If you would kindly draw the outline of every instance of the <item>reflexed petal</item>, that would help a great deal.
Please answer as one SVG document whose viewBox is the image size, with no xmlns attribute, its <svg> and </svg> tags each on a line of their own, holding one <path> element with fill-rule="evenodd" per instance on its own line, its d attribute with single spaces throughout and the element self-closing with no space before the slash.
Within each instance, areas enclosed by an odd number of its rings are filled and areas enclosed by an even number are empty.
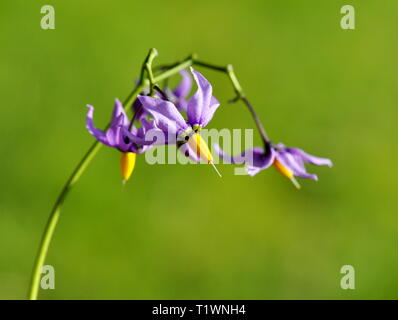
<svg viewBox="0 0 398 320">
<path fill-rule="evenodd" d="M 244 162 L 247 166 L 246 169 L 249 174 L 252 175 L 256 174 L 259 171 L 267 168 L 272 165 L 275 157 L 275 151 L 271 148 L 269 154 L 264 154 L 263 148 L 257 147 L 250 149 L 246 150 L 242 153 L 240 155 L 232 156 L 225 154 L 223 150 L 219 146 L 215 144 L 213 146 L 215 150 L 223 160 L 226 163 L 243 164 Z"/>
<path fill-rule="evenodd" d="M 142 137 L 144 137 L 146 141 L 154 141 L 152 145 L 159 145 L 172 144 L 176 143 L 176 136 L 171 134 L 167 134 L 157 127 L 154 119 L 150 120 L 152 121 L 143 120 L 141 121 L 143 130 L 138 133 L 138 137 L 142 135 L 142 133 L 144 134 Z"/>
<path fill-rule="evenodd" d="M 178 86 L 173 90 L 173 94 L 178 98 L 186 98 L 190 92 L 192 87 L 192 79 L 188 71 L 186 70 L 182 70 L 180 73 L 182 77 L 182 79 Z"/>
<path fill-rule="evenodd" d="M 140 121 L 142 126 L 143 132 L 144 133 L 150 130 L 155 129 L 160 129 L 156 127 L 155 121 L 154 119 L 150 120 L 145 119 L 141 119 Z M 140 135 L 140 133 L 137 134 Z"/>
<path fill-rule="evenodd" d="M 135 117 L 139 120 L 145 115 L 145 111 L 141 103 L 138 98 L 134 100 L 133 105 L 133 112 L 137 113 Z"/>
<path fill-rule="evenodd" d="M 121 128 L 120 135 L 118 135 L 118 142 L 122 145 L 129 145 L 130 147 L 131 143 L 132 143 L 143 146 L 144 145 L 150 145 L 154 143 L 154 141 L 147 141 L 145 138 L 145 134 L 142 134 L 138 135 L 138 134 L 142 128 L 138 129 L 137 131 L 137 135 L 133 134 L 130 132 L 124 127 L 119 127 L 120 130 Z"/>
<path fill-rule="evenodd" d="M 142 127 L 138 129 L 136 134 L 137 138 L 142 138 L 145 142 L 141 143 L 144 145 L 157 145 L 174 144 L 176 141 L 176 135 L 168 134 L 163 131 L 156 126 L 154 118 L 149 121 L 146 119 L 142 118 L 141 123 Z"/>
<path fill-rule="evenodd" d="M 165 89 L 165 93 L 167 96 L 168 100 L 175 104 L 176 108 L 181 111 L 187 112 L 187 101 L 186 97 L 177 97 L 173 91 L 167 88 Z"/>
<path fill-rule="evenodd" d="M 251 150 L 250 149 L 246 151 L 245 156 L 245 157 L 249 157 L 252 153 L 252 166 L 257 167 L 263 169 L 265 169 L 271 166 L 274 161 L 275 157 L 275 153 L 273 148 L 270 148 L 270 150 L 266 155 L 263 150 L 263 149 L 259 147 L 256 147 Z"/>
<path fill-rule="evenodd" d="M 211 120 L 212 119 L 215 112 L 220 105 L 220 104 L 217 99 L 213 96 L 212 96 L 210 105 L 207 109 L 206 112 L 203 113 L 201 118 L 200 125 L 203 127 L 207 125 Z"/>
<path fill-rule="evenodd" d="M 131 138 L 126 138 L 125 132 L 127 131 L 128 132 L 126 128 L 121 126 L 120 126 L 114 129 L 114 131 L 115 147 L 119 149 L 119 150 L 123 152 L 127 152 L 129 149 L 132 143 L 130 139 Z"/>
<path fill-rule="evenodd" d="M 212 86 L 204 76 L 198 72 L 191 68 L 191 71 L 195 80 L 197 84 L 198 88 L 194 95 L 189 99 L 187 107 L 187 111 L 188 121 L 192 126 L 197 124 L 202 125 L 202 119 L 206 112 L 207 113 L 211 103 L 212 97 Z"/>
<path fill-rule="evenodd" d="M 182 131 L 189 128 L 184 119 L 175 106 L 171 102 L 147 96 L 138 96 L 138 98 L 142 104 L 145 110 L 151 114 L 154 118 L 156 126 L 163 131 L 169 133 L 173 134 L 177 134 Z"/>
<path fill-rule="evenodd" d="M 107 140 L 110 146 L 118 148 L 119 141 L 120 137 L 120 127 L 122 127 L 124 122 L 125 116 L 126 115 L 120 114 L 116 118 L 112 120 L 112 123 L 106 133 Z"/>
<path fill-rule="evenodd" d="M 293 148 L 287 148 L 286 151 L 292 154 L 296 157 L 301 159 L 304 162 L 319 166 L 325 165 L 330 167 L 334 166 L 333 165 L 331 160 L 326 158 L 322 158 L 308 154 L 302 150 L 301 149 Z"/>
<path fill-rule="evenodd" d="M 87 105 L 87 106 L 89 110 L 86 117 L 86 127 L 90 134 L 94 136 L 97 140 L 107 145 L 109 145 L 109 144 L 106 137 L 106 133 L 101 130 L 97 129 L 94 125 L 93 120 L 94 107 L 90 105 Z"/>
<path fill-rule="evenodd" d="M 129 125 L 129 120 L 123 108 L 123 106 L 121 102 L 117 99 L 115 99 L 115 103 L 112 115 L 111 126 L 115 126 L 120 124 L 120 119 L 122 119 L 122 125 L 127 126 Z"/>
</svg>

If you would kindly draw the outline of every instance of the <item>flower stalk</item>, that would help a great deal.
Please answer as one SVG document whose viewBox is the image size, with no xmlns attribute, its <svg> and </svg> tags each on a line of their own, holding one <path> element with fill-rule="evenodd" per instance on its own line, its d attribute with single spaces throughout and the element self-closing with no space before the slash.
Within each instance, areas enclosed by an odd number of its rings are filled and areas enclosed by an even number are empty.
<svg viewBox="0 0 398 320">
<path fill-rule="evenodd" d="M 52 208 L 43 233 L 35 260 L 28 293 L 28 300 L 36 300 L 38 297 L 39 287 L 42 270 L 53 235 L 54 231 L 59 219 L 62 204 L 72 187 L 79 179 L 102 146 L 103 145 L 96 140 L 91 146 L 75 168 L 62 189 L 55 202 Z M 127 112 L 137 95 L 150 83 L 150 80 L 144 78 L 145 72 L 144 72 L 147 67 L 151 70 L 151 64 L 154 58 L 157 54 L 156 50 L 151 49 L 141 71 L 140 79 L 138 84 L 130 93 L 123 103 L 124 109 Z M 161 72 L 152 78 L 152 83 L 159 82 L 172 76 L 192 65 L 192 59 L 190 57 L 166 70 Z"/>
<path fill-rule="evenodd" d="M 132 105 L 138 94 L 140 94 L 144 88 L 149 88 L 151 97 L 155 95 L 156 83 L 167 79 L 185 69 L 194 65 L 225 73 L 229 78 L 236 94 L 236 98 L 232 101 L 234 102 L 241 100 L 249 110 L 256 124 L 266 148 L 270 146 L 270 141 L 259 118 L 245 95 L 241 86 L 233 70 L 232 65 L 226 67 L 218 66 L 206 63 L 197 59 L 196 55 L 192 55 L 185 59 L 172 65 L 164 67 L 160 67 L 154 70 L 152 67 L 153 60 L 158 54 L 156 49 L 152 48 L 149 52 L 142 66 L 139 81 L 135 88 L 133 89 L 123 103 L 123 110 L 128 111 Z M 57 198 L 52 208 L 43 233 L 34 264 L 28 295 L 28 299 L 34 300 L 38 299 L 39 287 L 42 270 L 55 229 L 59 219 L 62 205 L 72 187 L 79 179 L 102 146 L 99 141 L 95 141 L 77 165 L 68 179 Z M 212 159 L 202 147 L 200 156 L 208 159 Z M 126 175 L 127 176 L 131 168 L 125 167 Z"/>
<path fill-rule="evenodd" d="M 252 117 L 256 124 L 258 130 L 262 139 L 264 144 L 265 150 L 269 150 L 271 142 L 267 134 L 261 121 L 253 107 L 248 99 L 245 94 L 241 86 L 235 73 L 232 65 L 230 64 L 225 67 L 215 65 L 204 62 L 193 58 L 193 64 L 217 71 L 222 72 L 226 74 L 230 80 L 236 94 L 236 97 L 229 102 L 236 102 L 240 100 L 244 103 L 250 112 Z"/>
</svg>

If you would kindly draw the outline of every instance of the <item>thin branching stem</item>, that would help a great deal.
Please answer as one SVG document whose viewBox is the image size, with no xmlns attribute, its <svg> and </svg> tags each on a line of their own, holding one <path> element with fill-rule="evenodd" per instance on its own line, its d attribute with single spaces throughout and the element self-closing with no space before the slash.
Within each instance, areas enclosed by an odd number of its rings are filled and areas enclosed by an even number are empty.
<svg viewBox="0 0 398 320">
<path fill-rule="evenodd" d="M 102 146 L 98 141 L 95 141 L 80 161 L 68 179 L 56 200 L 51 211 L 44 230 L 34 264 L 28 295 L 28 299 L 32 300 L 36 300 L 38 296 L 41 273 L 56 225 L 59 219 L 61 206 L 71 188 L 78 180 L 96 154 Z M 144 71 L 148 63 L 151 65 L 153 59 L 156 55 L 156 51 L 151 49 L 150 53 L 149 53 L 142 69 L 139 83 L 131 92 L 125 100 L 123 105 L 126 112 L 132 104 L 137 95 L 149 84 L 149 80 L 144 79 Z M 163 80 L 176 74 L 182 70 L 192 65 L 192 60 L 189 58 L 159 74 L 153 78 L 153 83 Z"/>
<path fill-rule="evenodd" d="M 231 64 L 227 65 L 226 67 L 215 65 L 208 63 L 195 59 L 193 59 L 193 64 L 199 66 L 221 72 L 225 73 L 229 78 L 234 89 L 236 96 L 231 102 L 236 102 L 240 100 L 244 103 L 250 112 L 252 117 L 255 122 L 265 147 L 265 150 L 268 151 L 270 147 L 271 142 L 267 134 L 261 121 L 252 105 L 246 96 L 238 80 Z"/>
<path fill-rule="evenodd" d="M 157 54 L 156 49 L 152 48 L 149 52 L 142 66 L 139 80 L 137 85 L 130 93 L 123 103 L 125 111 L 129 109 L 136 98 L 137 94 L 141 93 L 144 88 L 149 88 L 151 96 L 156 89 L 156 83 L 165 80 L 183 70 L 193 65 L 200 66 L 227 74 L 232 84 L 236 94 L 234 101 L 242 100 L 250 111 L 252 116 L 255 121 L 266 147 L 270 142 L 261 122 L 244 93 L 235 74 L 231 65 L 222 67 L 206 63 L 198 60 L 195 54 L 181 61 L 168 66 L 152 69 L 152 63 Z M 71 174 L 57 198 L 53 206 L 46 224 L 39 246 L 34 265 L 27 299 L 36 300 L 38 296 L 41 273 L 56 226 L 60 216 L 61 206 L 72 187 L 79 179 L 99 150 L 102 145 L 96 140 L 85 154 Z M 145 76 L 146 72 L 147 78 Z"/>
</svg>

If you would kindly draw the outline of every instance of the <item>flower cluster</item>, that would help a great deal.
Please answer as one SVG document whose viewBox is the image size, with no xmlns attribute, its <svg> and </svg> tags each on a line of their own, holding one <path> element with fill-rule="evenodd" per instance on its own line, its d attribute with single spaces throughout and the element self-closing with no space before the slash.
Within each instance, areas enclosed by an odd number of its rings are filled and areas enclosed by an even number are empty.
<svg viewBox="0 0 398 320">
<path fill-rule="evenodd" d="M 220 104 L 213 94 L 213 88 L 207 79 L 199 72 L 191 68 L 191 72 L 198 89 L 189 99 L 188 97 L 192 87 L 192 79 L 188 71 L 184 70 L 180 72 L 182 79 L 178 86 L 173 90 L 166 88 L 162 90 L 157 87 L 156 93 L 142 92 L 133 103 L 133 116 L 131 121 L 127 116 L 120 101 L 116 100 L 110 124 L 106 131 L 98 130 L 93 123 L 94 106 L 88 105 L 89 110 L 87 114 L 86 125 L 88 130 L 97 140 L 106 145 L 115 148 L 121 152 L 121 168 L 123 180 L 127 181 L 131 175 L 135 164 L 136 155 L 144 152 L 154 146 L 162 144 L 176 144 L 181 152 L 198 162 L 203 161 L 213 165 L 219 175 L 213 163 L 213 157 L 207 145 L 200 135 L 201 130 L 209 123 Z M 260 128 L 265 148 L 257 147 L 247 150 L 236 156 L 227 155 L 218 145 L 213 145 L 219 156 L 225 162 L 234 164 L 245 163 L 247 173 L 252 176 L 272 165 L 283 175 L 292 181 L 296 187 L 300 187 L 295 177 L 306 178 L 317 180 L 317 176 L 306 171 L 305 164 L 333 166 L 331 160 L 310 155 L 300 149 L 287 147 L 281 143 L 275 144 L 270 141 L 262 129 L 261 121 L 257 118 L 253 108 L 252 114 Z M 148 138 L 150 132 L 160 133 L 163 139 Z M 252 108 L 247 100 L 242 99 L 248 107 Z"/>
<path fill-rule="evenodd" d="M 177 144 L 182 152 L 196 161 L 205 161 L 214 166 L 212 154 L 200 134 L 200 130 L 208 124 L 220 104 L 214 96 L 212 87 L 208 80 L 200 73 L 191 68 L 191 72 L 198 88 L 196 92 L 187 100 L 192 84 L 191 78 L 187 71 L 181 71 L 182 81 L 174 90 L 168 90 L 153 97 L 146 95 L 138 95 L 137 99 L 133 104 L 134 114 L 133 119 L 129 120 L 120 101 L 116 100 L 109 128 L 105 131 L 97 129 L 93 123 L 94 106 L 88 105 L 89 110 L 86 119 L 86 126 L 89 132 L 99 141 L 122 152 L 121 161 L 122 180 L 127 181 L 130 177 L 134 168 L 136 155 L 144 152 L 149 148 L 161 144 Z M 161 141 L 155 139 L 147 140 L 149 131 L 160 132 L 165 138 Z M 185 120 L 181 112 L 187 113 L 187 120 Z M 139 129 L 135 125 L 135 120 L 140 124 Z"/>
</svg>

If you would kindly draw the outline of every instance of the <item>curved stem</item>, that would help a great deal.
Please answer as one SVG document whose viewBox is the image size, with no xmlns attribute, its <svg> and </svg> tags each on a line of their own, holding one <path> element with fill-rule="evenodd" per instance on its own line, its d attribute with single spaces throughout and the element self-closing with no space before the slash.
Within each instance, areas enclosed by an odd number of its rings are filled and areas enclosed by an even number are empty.
<svg viewBox="0 0 398 320">
<path fill-rule="evenodd" d="M 226 73 L 231 81 L 237 96 L 233 101 L 242 100 L 250 111 L 256 123 L 266 147 L 269 147 L 270 141 L 263 127 L 261 122 L 247 98 L 245 96 L 231 65 L 224 67 L 217 66 L 199 61 L 194 54 L 182 61 L 161 69 L 156 75 L 153 74 L 152 67 L 152 60 L 156 57 L 157 53 L 156 49 L 151 49 L 146 59 L 143 64 L 138 85 L 131 92 L 123 104 L 125 111 L 131 106 L 137 94 L 141 92 L 145 87 L 149 87 L 152 95 L 154 92 L 156 83 L 166 79 L 194 64 L 200 66 Z M 44 264 L 52 237 L 56 226 L 60 216 L 60 211 L 62 204 L 71 188 L 78 180 L 81 176 L 102 145 L 97 141 L 95 141 L 73 171 L 60 193 L 51 211 L 44 230 L 39 247 L 34 265 L 28 296 L 29 299 L 33 300 L 37 299 L 38 295 L 42 268 Z M 148 79 L 144 79 L 145 71 L 148 75 Z"/>
<path fill-rule="evenodd" d="M 41 241 L 34 266 L 28 298 L 31 300 L 36 300 L 38 295 L 40 279 L 42 270 L 50 243 L 59 218 L 61 206 L 72 185 L 77 181 L 92 159 L 96 154 L 102 145 L 96 140 L 79 163 L 66 183 L 55 203 L 48 219 Z"/>
<path fill-rule="evenodd" d="M 264 144 L 265 150 L 267 152 L 269 151 L 271 142 L 264 128 L 260 119 L 255 111 L 255 110 L 249 101 L 244 95 L 241 99 L 245 105 L 246 105 L 250 112 L 255 122 L 261 136 Z"/>
<path fill-rule="evenodd" d="M 99 150 L 102 145 L 97 141 L 92 144 L 92 145 L 73 171 L 59 195 L 51 211 L 42 236 L 35 261 L 28 293 L 28 299 L 32 300 L 36 300 L 38 296 L 40 279 L 42 270 L 47 254 L 50 243 L 56 226 L 59 219 L 61 206 L 72 186 L 76 183 Z M 145 64 L 149 61 L 151 63 L 155 55 L 155 50 L 151 49 L 151 50 L 142 69 L 139 83 L 129 95 L 123 104 L 126 112 L 133 102 L 136 96 L 148 83 L 144 79 L 144 72 Z M 189 58 L 161 73 L 152 79 L 155 82 L 165 79 L 192 65 L 192 60 Z"/>
<path fill-rule="evenodd" d="M 157 50 L 153 48 L 149 51 L 148 57 L 145 63 L 145 69 L 147 73 L 149 82 L 150 91 L 150 95 L 153 96 L 154 96 L 154 78 L 152 70 L 152 63 L 154 59 L 158 54 Z"/>
<path fill-rule="evenodd" d="M 60 210 L 63 202 L 71 188 L 78 180 L 96 154 L 102 146 L 99 141 L 95 141 L 78 164 L 67 181 L 57 199 L 52 209 L 43 233 L 34 265 L 28 297 L 29 300 L 36 300 L 38 295 L 41 273 L 52 237 L 60 215 Z M 142 88 L 142 86 L 138 85 L 127 98 L 123 105 L 124 105 L 126 110 L 130 104 L 130 102 Z"/>
<path fill-rule="evenodd" d="M 244 103 L 251 113 L 252 117 L 255 122 L 265 147 L 265 151 L 269 150 L 271 142 L 268 136 L 260 119 L 255 111 L 253 107 L 245 95 L 236 75 L 233 70 L 233 66 L 229 64 L 225 67 L 211 64 L 195 59 L 193 59 L 193 64 L 217 71 L 221 72 L 226 73 L 230 80 L 236 94 L 235 98 L 230 101 L 235 102 L 240 100 Z"/>
</svg>

